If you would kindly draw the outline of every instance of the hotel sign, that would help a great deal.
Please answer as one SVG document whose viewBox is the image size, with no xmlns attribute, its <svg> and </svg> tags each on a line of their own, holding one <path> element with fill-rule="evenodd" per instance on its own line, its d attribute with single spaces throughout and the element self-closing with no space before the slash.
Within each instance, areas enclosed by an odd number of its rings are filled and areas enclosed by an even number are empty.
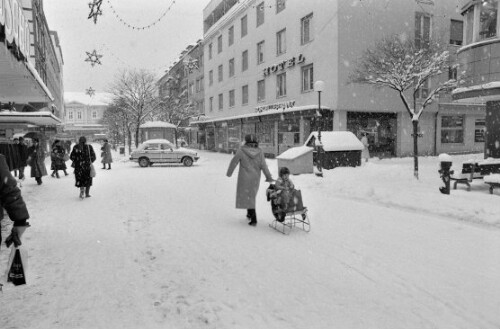
<svg viewBox="0 0 500 329">
<path fill-rule="evenodd" d="M 30 55 L 30 27 L 28 19 L 23 15 L 23 7 L 19 4 L 18 0 L 0 0 L 0 24 L 3 28 L 5 36 L 5 40 L 10 44 L 15 44 L 18 50 L 26 60 Z"/>
<path fill-rule="evenodd" d="M 263 69 L 264 77 L 268 76 L 273 73 L 283 70 L 286 68 L 290 68 L 296 65 L 296 64 L 300 64 L 304 62 L 305 61 L 305 57 L 301 54 L 297 56 L 299 57 L 293 57 L 287 60 L 285 60 L 279 63 Z"/>
<path fill-rule="evenodd" d="M 260 106 L 255 108 L 257 113 L 259 113 L 267 111 L 274 109 L 279 110 L 277 109 L 282 109 L 284 110 L 288 108 L 293 108 L 295 105 L 295 100 L 291 100 L 293 101 L 283 102 L 278 103 L 262 106 Z"/>
</svg>

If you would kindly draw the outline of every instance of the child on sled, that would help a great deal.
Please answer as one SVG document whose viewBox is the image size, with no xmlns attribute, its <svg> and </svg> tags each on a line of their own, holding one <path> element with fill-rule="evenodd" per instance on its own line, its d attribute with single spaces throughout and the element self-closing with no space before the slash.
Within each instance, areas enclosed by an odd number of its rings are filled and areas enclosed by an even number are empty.
<svg viewBox="0 0 500 329">
<path fill-rule="evenodd" d="M 285 218 L 286 212 L 290 205 L 291 200 L 293 196 L 294 185 L 290 178 L 290 170 L 286 167 L 282 167 L 279 171 L 279 178 L 275 181 L 275 186 L 277 198 L 276 202 L 279 207 L 281 211 L 278 214 L 277 221 L 283 222 Z"/>
</svg>

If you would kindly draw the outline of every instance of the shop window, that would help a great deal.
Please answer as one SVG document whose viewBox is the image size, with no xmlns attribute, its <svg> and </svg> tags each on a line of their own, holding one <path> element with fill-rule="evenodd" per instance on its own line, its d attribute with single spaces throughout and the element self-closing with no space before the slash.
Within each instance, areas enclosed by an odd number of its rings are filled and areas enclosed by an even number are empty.
<svg viewBox="0 0 500 329">
<path fill-rule="evenodd" d="M 234 89 L 229 91 L 229 107 L 231 108 L 235 106 L 235 91 Z"/>
<path fill-rule="evenodd" d="M 233 77 L 235 73 L 234 66 L 235 65 L 234 62 L 234 58 L 233 58 L 229 60 L 229 77 Z"/>
<path fill-rule="evenodd" d="M 234 126 L 232 127 L 228 127 L 228 142 L 230 143 L 230 147 L 233 146 L 234 148 L 238 148 L 240 146 L 241 140 L 241 128 L 238 126 Z"/>
<path fill-rule="evenodd" d="M 286 0 L 276 0 L 276 13 L 280 13 L 282 11 L 286 8 Z"/>
<path fill-rule="evenodd" d="M 265 9 L 264 2 L 261 2 L 256 8 L 256 20 L 257 18 L 256 26 L 258 27 L 264 23 L 264 19 Z"/>
<path fill-rule="evenodd" d="M 223 81 L 223 67 L 224 66 L 220 65 L 218 67 L 218 81 L 221 82 Z"/>
<path fill-rule="evenodd" d="M 264 62 L 264 46 L 265 42 L 263 41 L 262 41 L 257 44 L 257 64 L 260 64 Z"/>
<path fill-rule="evenodd" d="M 420 49 L 420 48 L 424 48 L 428 46 L 430 41 L 431 21 L 431 16 L 425 13 L 417 12 L 415 15 L 415 46 Z"/>
<path fill-rule="evenodd" d="M 244 52 L 243 50 L 242 57 L 242 71 L 246 71 L 248 68 L 248 52 L 246 49 Z"/>
<path fill-rule="evenodd" d="M 279 74 L 277 76 L 276 92 L 276 96 L 277 98 L 286 96 L 287 93 L 286 88 L 286 72 Z"/>
<path fill-rule="evenodd" d="M 274 144 L 274 122 L 263 122 L 261 123 L 256 123 L 255 127 L 257 138 L 258 139 L 260 143 L 270 144 Z"/>
<path fill-rule="evenodd" d="M 497 36 L 497 27 L 498 5 L 498 0 L 483 0 L 479 6 L 480 10 L 479 17 L 480 20 L 479 25 L 480 30 L 479 31 L 479 40 L 483 40 L 489 38 Z"/>
<path fill-rule="evenodd" d="M 485 122 L 485 118 L 475 119 L 475 133 L 474 142 L 478 143 L 483 142 L 485 142 L 485 128 L 486 130 Z"/>
<path fill-rule="evenodd" d="M 248 31 L 247 30 L 247 17 L 245 14 L 245 16 L 241 18 L 241 36 L 242 38 L 247 35 Z"/>
<path fill-rule="evenodd" d="M 452 18 L 450 28 L 450 44 L 453 45 L 459 45 L 459 46 L 463 44 L 463 22 L 458 20 L 453 20 Z"/>
<path fill-rule="evenodd" d="M 313 66 L 312 64 L 302 67 L 302 92 L 305 92 L 312 91 L 314 87 Z"/>
<path fill-rule="evenodd" d="M 218 49 L 218 53 L 221 53 L 222 51 L 222 35 L 219 35 L 217 41 Z"/>
<path fill-rule="evenodd" d="M 228 30 L 228 46 L 231 46 L 234 42 L 234 26 L 231 26 Z"/>
<path fill-rule="evenodd" d="M 218 97 L 218 110 L 221 111 L 223 110 L 223 94 L 219 94 Z"/>
<path fill-rule="evenodd" d="M 242 105 L 247 105 L 248 103 L 249 96 L 248 89 L 248 85 L 244 85 L 243 87 L 242 85 Z"/>
<path fill-rule="evenodd" d="M 257 82 L 257 101 L 260 102 L 265 101 L 265 80 L 261 80 Z"/>
<path fill-rule="evenodd" d="M 276 42 L 277 56 L 286 53 L 286 29 L 284 29 L 276 33 Z"/>
<path fill-rule="evenodd" d="M 312 29 L 313 31 L 312 25 L 312 21 L 313 15 L 312 13 L 308 15 L 301 19 L 301 44 L 303 45 L 313 40 L 311 33 Z"/>
<path fill-rule="evenodd" d="M 285 145 L 300 144 L 300 123 L 299 119 L 287 119 L 283 121 L 279 121 L 278 128 L 278 144 L 287 144 Z"/>
<path fill-rule="evenodd" d="M 443 116 L 441 123 L 441 143 L 445 144 L 452 143 L 463 143 L 464 129 L 464 116 Z"/>
</svg>

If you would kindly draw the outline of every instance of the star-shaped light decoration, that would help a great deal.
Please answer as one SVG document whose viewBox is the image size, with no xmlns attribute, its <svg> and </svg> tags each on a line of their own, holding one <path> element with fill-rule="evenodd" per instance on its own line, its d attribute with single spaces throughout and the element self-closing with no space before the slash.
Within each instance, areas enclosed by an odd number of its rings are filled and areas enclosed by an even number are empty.
<svg viewBox="0 0 500 329">
<path fill-rule="evenodd" d="M 101 56 L 102 57 L 104 56 L 102 55 L 97 54 L 96 50 L 93 50 L 93 52 L 86 52 L 88 58 L 84 60 L 87 61 L 91 63 L 92 67 L 96 64 L 102 65 L 100 64 L 102 64 L 100 60 Z"/>
<path fill-rule="evenodd" d="M 93 97 L 95 95 L 95 91 L 92 87 L 88 87 L 90 88 L 86 89 L 86 94 L 87 94 L 91 97 Z"/>
<path fill-rule="evenodd" d="M 90 12 L 88 18 L 89 19 L 93 18 L 95 24 L 97 23 L 97 19 L 99 15 L 102 15 L 102 10 L 100 9 L 103 0 L 92 0 L 91 4 L 90 2 L 89 4 Z"/>
</svg>

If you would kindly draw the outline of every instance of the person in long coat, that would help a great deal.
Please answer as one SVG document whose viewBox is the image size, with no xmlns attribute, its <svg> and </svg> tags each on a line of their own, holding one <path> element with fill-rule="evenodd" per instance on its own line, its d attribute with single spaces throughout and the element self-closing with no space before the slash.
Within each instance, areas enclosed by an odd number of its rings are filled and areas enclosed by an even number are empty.
<svg viewBox="0 0 500 329">
<path fill-rule="evenodd" d="M 101 161 L 103 165 L 102 169 L 106 169 L 106 164 L 108 164 L 108 170 L 111 170 L 111 164 L 113 161 L 111 151 L 111 145 L 109 144 L 107 139 L 103 141 L 105 142 L 101 148 L 101 155 L 102 159 Z"/>
<path fill-rule="evenodd" d="M 68 173 L 66 171 L 67 167 L 64 159 L 66 152 L 64 148 L 62 146 L 60 141 L 56 140 L 53 145 L 51 155 L 51 168 L 52 172 L 51 176 L 59 178 L 58 170 L 63 170 L 64 173 L 67 177 Z"/>
<path fill-rule="evenodd" d="M 96 160 L 96 156 L 92 146 L 86 144 L 86 138 L 83 136 L 79 138 L 79 143 L 73 147 L 70 158 L 73 162 L 75 177 L 75 186 L 80 189 L 80 199 L 91 197 L 89 193 L 92 183 L 93 179 L 90 174 L 90 167 L 92 163 Z"/>
<path fill-rule="evenodd" d="M 27 162 L 31 167 L 31 177 L 34 177 L 39 185 L 43 184 L 42 183 L 42 177 L 47 175 L 47 172 L 45 164 L 45 150 L 40 146 L 38 138 L 33 138 L 33 145 L 28 148 L 28 158 Z"/>
<path fill-rule="evenodd" d="M 20 136 L 18 145 L 20 158 L 19 173 L 19 179 L 23 181 L 25 177 L 24 172 L 26 165 L 27 167 L 28 151 L 28 147 L 24 142 L 24 138 Z"/>
<path fill-rule="evenodd" d="M 238 149 L 231 161 L 226 176 L 231 177 L 237 165 L 239 164 L 239 170 L 237 183 L 236 204 L 236 209 L 247 209 L 247 218 L 250 219 L 249 225 L 254 226 L 257 224 L 256 207 L 256 196 L 259 188 L 261 177 L 263 171 L 267 182 L 272 182 L 273 179 L 266 163 L 263 151 L 258 146 L 258 142 L 255 135 L 245 135 L 245 144 Z"/>
<path fill-rule="evenodd" d="M 365 162 L 369 162 L 368 161 L 370 157 L 369 150 L 369 145 L 366 133 L 362 133 L 361 141 L 364 147 L 361 154 L 362 159 L 365 159 Z"/>
</svg>

